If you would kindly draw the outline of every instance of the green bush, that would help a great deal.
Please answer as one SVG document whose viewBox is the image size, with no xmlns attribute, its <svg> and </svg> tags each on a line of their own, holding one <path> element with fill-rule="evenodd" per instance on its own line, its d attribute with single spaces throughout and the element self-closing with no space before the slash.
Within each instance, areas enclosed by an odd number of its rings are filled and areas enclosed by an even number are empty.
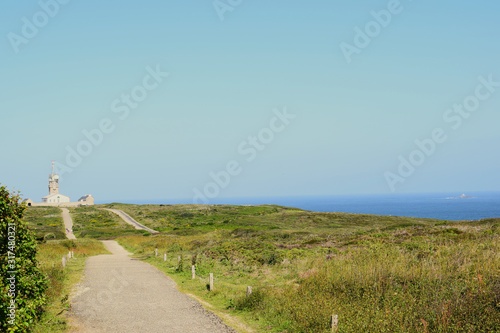
<svg viewBox="0 0 500 333">
<path fill-rule="evenodd" d="M 26 222 L 21 220 L 26 207 L 21 201 L 20 197 L 9 192 L 5 186 L 0 186 L 0 254 L 1 258 L 0 271 L 1 278 L 0 283 L 0 330 L 6 332 L 26 332 L 32 327 L 43 311 L 43 306 L 46 301 L 44 293 L 47 288 L 47 281 L 45 275 L 41 273 L 36 261 L 37 247 L 34 235 L 28 228 Z"/>
<path fill-rule="evenodd" d="M 183 256 L 181 253 L 180 257 L 180 261 L 179 259 L 178 265 L 176 269 L 176 271 L 180 273 L 183 272 L 184 272 L 184 265 L 183 260 Z"/>
<path fill-rule="evenodd" d="M 253 311 L 259 309 L 261 309 L 264 303 L 266 294 L 260 290 L 256 290 L 249 295 L 251 296 L 244 296 L 236 299 L 234 303 L 234 308 L 237 310 Z"/>
<path fill-rule="evenodd" d="M 65 240 L 61 242 L 61 246 L 62 245 L 68 249 L 69 250 L 75 249 L 77 246 L 74 240 L 68 240 L 70 239 L 66 240 Z"/>
<path fill-rule="evenodd" d="M 281 254 L 281 253 L 275 251 L 273 252 L 268 252 L 263 254 L 259 261 L 260 263 L 270 265 L 274 265 L 278 264 L 282 261 L 283 257 Z"/>
</svg>

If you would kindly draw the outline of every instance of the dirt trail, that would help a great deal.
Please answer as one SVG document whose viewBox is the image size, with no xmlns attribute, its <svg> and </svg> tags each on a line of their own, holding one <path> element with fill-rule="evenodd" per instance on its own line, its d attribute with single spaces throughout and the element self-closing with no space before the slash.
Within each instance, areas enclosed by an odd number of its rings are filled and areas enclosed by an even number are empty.
<svg viewBox="0 0 500 333">
<path fill-rule="evenodd" d="M 135 227 L 135 229 L 139 229 L 138 230 L 142 229 L 154 234 L 159 232 L 142 225 L 130 216 L 124 212 L 120 210 L 114 209 L 109 209 L 103 208 L 106 210 L 112 212 L 117 215 L 124 221 L 129 224 Z"/>
<path fill-rule="evenodd" d="M 62 212 L 63 219 L 65 227 L 66 237 L 69 239 L 76 239 L 76 238 L 73 233 L 73 222 L 68 209 L 66 208 L 61 208 Z M 70 232 L 67 231 L 70 230 Z"/>
<path fill-rule="evenodd" d="M 78 285 L 71 303 L 72 307 L 70 315 L 72 325 L 77 328 L 71 332 L 162 332 L 197 333 L 236 332 L 224 324 L 219 318 L 212 313 L 207 311 L 197 302 L 179 291 L 174 281 L 151 265 L 129 257 L 127 252 L 116 241 L 104 241 L 105 246 L 113 255 L 101 255 L 88 258 L 86 264 L 84 281 Z"/>
</svg>

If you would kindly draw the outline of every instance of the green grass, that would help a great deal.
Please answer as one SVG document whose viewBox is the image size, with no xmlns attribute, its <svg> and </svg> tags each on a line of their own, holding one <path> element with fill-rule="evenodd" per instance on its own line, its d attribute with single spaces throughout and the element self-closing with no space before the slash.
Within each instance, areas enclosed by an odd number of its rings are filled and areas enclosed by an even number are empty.
<svg viewBox="0 0 500 333">
<path fill-rule="evenodd" d="M 498 235 L 463 231 L 460 237 L 449 237 L 449 233 L 430 230 L 425 235 L 420 231 L 408 234 L 408 239 L 402 240 L 391 235 L 385 239 L 364 239 L 363 246 L 338 253 L 329 260 L 318 258 L 310 268 L 297 278 L 297 285 L 277 290 L 264 287 L 258 304 L 247 306 L 259 315 L 265 318 L 279 331 L 286 329 L 296 332 L 328 332 L 328 319 L 333 312 L 339 316 L 339 331 L 344 332 L 466 332 L 496 332 L 500 327 L 500 279 L 498 275 L 500 267 L 497 254 L 499 249 Z M 241 300 L 243 306 L 249 301 Z"/>
<path fill-rule="evenodd" d="M 42 241 L 56 239 L 66 239 L 61 209 L 54 207 L 29 207 L 25 212 L 23 219 L 28 225 L 31 230 L 35 233 L 35 236 L 38 241 Z"/>
<path fill-rule="evenodd" d="M 238 317 L 259 332 L 329 332 L 330 315 L 339 315 L 339 332 L 500 332 L 500 266 L 499 249 L 500 219 L 464 222 L 335 213 L 315 213 L 275 206 L 243 207 L 239 206 L 152 206 L 112 205 L 125 211 L 144 224 L 164 231 L 161 235 L 120 237 L 118 241 L 140 258 L 158 267 L 176 280 L 182 290 L 193 294 L 214 306 L 219 312 Z M 211 271 L 215 277 L 215 291 L 207 291 L 207 276 Z M 190 266 L 195 261 L 198 278 L 191 280 Z M 246 286 L 253 286 L 253 296 L 245 297 Z M 176 260 L 182 255 L 182 270 Z M 163 261 L 163 253 L 168 254 L 168 261 Z M 154 256 L 155 247 L 159 252 L 159 257 Z"/>
</svg>

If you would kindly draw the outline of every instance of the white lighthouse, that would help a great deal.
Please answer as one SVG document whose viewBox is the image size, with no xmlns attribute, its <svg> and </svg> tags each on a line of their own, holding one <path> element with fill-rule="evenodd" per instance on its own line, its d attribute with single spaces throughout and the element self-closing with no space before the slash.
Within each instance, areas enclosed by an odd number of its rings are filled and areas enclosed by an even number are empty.
<svg viewBox="0 0 500 333">
<path fill-rule="evenodd" d="M 63 195 L 59 193 L 59 179 L 60 179 L 59 175 L 55 173 L 55 163 L 56 162 L 52 161 L 52 172 L 49 176 L 49 195 L 42 198 L 42 202 L 51 204 L 68 203 L 70 202 L 70 198 L 67 196 Z"/>
</svg>

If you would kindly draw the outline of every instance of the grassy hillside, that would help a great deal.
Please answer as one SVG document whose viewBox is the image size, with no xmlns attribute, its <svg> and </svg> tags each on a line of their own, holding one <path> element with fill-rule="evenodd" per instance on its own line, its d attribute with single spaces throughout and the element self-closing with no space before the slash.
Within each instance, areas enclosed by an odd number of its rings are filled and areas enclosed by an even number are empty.
<svg viewBox="0 0 500 333">
<path fill-rule="evenodd" d="M 152 263 L 172 276 L 184 290 L 212 304 L 220 311 L 239 316 L 261 332 L 328 332 L 331 314 L 339 315 L 339 332 L 498 332 L 500 325 L 500 266 L 499 249 L 500 218 L 473 222 L 456 222 L 411 218 L 335 213 L 316 213 L 276 206 L 152 206 L 122 205 L 114 204 L 113 207 L 123 210 L 140 222 L 163 233 L 159 235 L 120 237 L 119 242 L 145 260 Z M 209 292 L 206 285 L 209 272 L 215 275 L 215 291 Z M 191 281 L 191 266 L 196 264 L 197 278 Z M 245 296 L 246 286 L 254 287 L 251 297 Z M 167 253 L 167 262 L 163 260 L 163 253 Z M 158 247 L 159 257 L 153 254 Z"/>
<path fill-rule="evenodd" d="M 141 223 L 155 230 L 172 234 L 202 233 L 217 229 L 233 230 L 241 227 L 259 230 L 295 230 L 332 233 L 344 233 L 353 231 L 368 230 L 381 227 L 412 225 L 428 225 L 443 222 L 439 220 L 358 214 L 336 213 L 324 213 L 305 211 L 300 209 L 271 205 L 254 206 L 208 205 L 145 205 L 109 204 L 101 207 L 121 209 Z"/>
<path fill-rule="evenodd" d="M 98 206 L 83 206 L 81 207 L 69 209 L 73 220 L 73 232 L 77 238 L 84 238 L 107 239 L 113 238 L 122 235 L 140 235 L 147 234 L 147 231 L 138 230 L 126 223 L 119 217 L 113 213 L 102 209 Z"/>
<path fill-rule="evenodd" d="M 27 223 L 29 227 L 35 234 L 37 240 L 40 241 L 55 239 L 66 239 L 61 209 L 54 207 L 30 207 L 25 211 L 23 220 Z"/>
</svg>

